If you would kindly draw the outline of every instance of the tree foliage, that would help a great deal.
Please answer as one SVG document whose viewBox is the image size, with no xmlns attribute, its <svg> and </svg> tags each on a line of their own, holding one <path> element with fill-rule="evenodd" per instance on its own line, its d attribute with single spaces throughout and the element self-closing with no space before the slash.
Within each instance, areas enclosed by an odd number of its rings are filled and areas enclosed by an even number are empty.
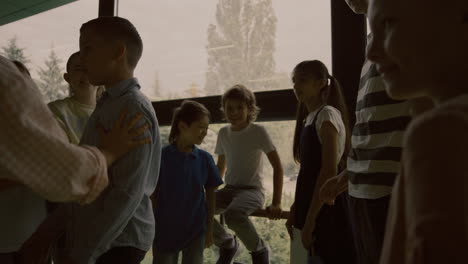
<svg viewBox="0 0 468 264">
<path fill-rule="evenodd" d="M 45 101 L 48 102 L 63 98 L 68 95 L 68 86 L 63 78 L 64 69 L 62 66 L 63 61 L 58 57 L 52 48 L 48 58 L 44 63 L 45 67 L 39 69 L 38 73 L 39 79 L 37 82 L 39 88 L 44 97 Z"/>
<path fill-rule="evenodd" d="M 219 94 L 228 88 L 238 83 L 243 84 L 253 90 L 260 90 L 271 89 L 277 85 L 275 81 L 275 62 L 274 57 L 277 19 L 273 9 L 272 0 L 219 0 L 216 11 L 216 23 L 208 25 L 208 43 L 206 48 L 208 55 L 208 69 L 206 75 L 205 91 L 207 95 Z"/>
<path fill-rule="evenodd" d="M 9 40 L 7 45 L 3 47 L 2 46 L 2 50 L 1 54 L 7 58 L 11 60 L 16 60 L 24 64 L 25 65 L 27 65 L 30 61 L 25 54 L 25 48 L 23 48 L 19 47 L 18 42 L 17 44 L 18 39 L 16 35 Z"/>
</svg>

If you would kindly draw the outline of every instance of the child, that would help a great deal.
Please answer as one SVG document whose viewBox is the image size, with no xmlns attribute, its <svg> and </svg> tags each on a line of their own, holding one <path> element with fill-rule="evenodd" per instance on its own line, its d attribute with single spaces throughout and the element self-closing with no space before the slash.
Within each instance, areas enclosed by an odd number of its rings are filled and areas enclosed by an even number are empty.
<svg viewBox="0 0 468 264">
<path fill-rule="evenodd" d="M 71 143 L 77 144 L 79 143 L 87 122 L 91 114 L 94 110 L 96 104 L 97 92 L 102 88 L 91 85 L 88 80 L 80 63 L 80 57 L 79 52 L 74 52 L 69 58 L 66 65 L 67 72 L 64 74 L 64 78 L 67 82 L 69 84 L 71 96 L 64 99 L 54 101 L 47 104 L 56 117 L 60 125 L 66 133 Z"/>
<path fill-rule="evenodd" d="M 381 73 L 388 93 L 393 99 L 413 99 L 428 95 L 435 103 L 435 108 L 414 119 L 408 128 L 405 136 L 402 157 L 402 169 L 393 192 L 384 244 L 380 260 L 381 264 L 396 263 L 408 264 L 413 263 L 468 263 L 468 210 L 467 206 L 468 172 L 468 84 L 468 2 L 464 0 L 439 1 L 435 0 L 381 0 L 370 2 L 369 12 L 370 24 L 374 34 L 374 39 L 368 51 L 368 58 L 374 62 Z"/>
<path fill-rule="evenodd" d="M 296 66 L 293 72 L 294 91 L 299 102 L 293 148 L 294 159 L 301 164 L 296 186 L 295 199 L 290 211 L 290 215 L 286 225 L 292 239 L 291 258 L 291 263 L 307 263 L 307 251 L 311 252 L 313 256 L 318 256 L 325 264 L 334 263 L 354 263 L 353 244 L 346 213 L 346 200 L 340 196 L 333 207 L 325 205 L 319 200 L 319 189 L 328 179 L 336 175 L 344 160 L 350 144 L 349 139 L 347 111 L 339 83 L 333 76 L 329 75 L 328 70 L 322 62 L 316 60 L 312 61 L 303 61 Z"/>
<path fill-rule="evenodd" d="M 216 201 L 217 213 L 222 213 L 229 228 L 233 230 L 251 253 L 254 264 L 269 263 L 269 252 L 265 243 L 259 236 L 249 217 L 250 214 L 263 207 L 265 198 L 261 172 L 262 166 L 262 152 L 266 154 L 274 170 L 274 189 L 272 205 L 267 208 L 272 218 L 277 218 L 281 211 L 281 201 L 283 177 L 283 172 L 279 156 L 267 132 L 263 126 L 253 123 L 259 111 L 254 94 L 242 85 L 236 85 L 222 95 L 222 109 L 230 125 L 223 127 L 219 132 L 215 153 L 219 155 L 217 165 L 222 177 L 226 171 L 226 187 L 216 192 Z M 236 238 L 228 233 L 216 220 L 214 226 L 214 242 L 220 249 L 218 264 L 231 263 L 239 251 L 239 244 Z"/>
<path fill-rule="evenodd" d="M 153 249 L 153 264 L 177 264 L 181 251 L 183 256 L 182 264 L 203 264 L 203 249 L 211 245 L 213 240 L 212 226 L 214 217 L 214 189 L 223 183 L 220 177 L 212 156 L 207 152 L 197 148 L 196 145 L 201 144 L 207 133 L 210 117 L 210 113 L 203 105 L 193 101 L 184 101 L 180 107 L 175 110 L 169 137 L 170 144 L 162 149 L 160 175 L 157 190 L 154 194 L 155 206 L 156 234 Z"/>
<path fill-rule="evenodd" d="M 83 24 L 80 30 L 80 52 L 81 62 L 91 84 L 105 86 L 106 90 L 90 119 L 80 144 L 98 145 L 97 137 L 99 132 L 96 128 L 99 121 L 104 130 L 112 128 L 117 120 L 119 111 L 126 106 L 131 114 L 143 111 L 145 120 L 151 128 L 143 135 L 151 137 L 152 143 L 135 149 L 108 169 L 111 176 L 109 186 L 105 193 L 89 206 L 74 209 L 73 223 L 70 228 L 73 244 L 69 257 L 78 264 L 96 261 L 97 264 L 116 263 L 140 263 L 151 246 L 154 238 L 154 220 L 150 196 L 154 191 L 158 177 L 161 149 L 158 124 L 155 113 L 150 101 L 140 91 L 140 86 L 133 73 L 141 56 L 143 48 L 142 41 L 136 29 L 128 20 L 118 17 L 101 17 Z"/>
<path fill-rule="evenodd" d="M 350 219 L 354 228 L 354 235 L 359 264 L 376 264 L 379 259 L 384 238 L 387 214 L 394 183 L 400 169 L 400 161 L 402 150 L 404 132 L 411 119 L 409 102 L 390 98 L 386 92 L 382 78 L 374 62 L 366 60 L 362 68 L 355 112 L 356 120 L 351 137 L 351 148 L 347 161 L 347 169 L 324 185 L 322 199 L 328 203 L 332 202 L 338 194 L 348 190 L 349 198 Z M 368 6 L 368 0 L 345 0 L 354 13 L 367 16 Z M 368 37 L 368 43 L 372 42 L 372 31 Z"/>
<path fill-rule="evenodd" d="M 80 143 L 90 145 L 98 146 L 102 140 L 98 140 L 100 135 L 106 136 L 106 131 L 115 127 L 121 118 L 118 114 L 123 108 L 127 108 L 130 114 L 143 113 L 143 119 L 149 128 L 142 136 L 151 138 L 151 143 L 141 146 L 130 152 L 108 168 L 109 178 L 109 186 L 98 199 L 86 206 L 73 206 L 73 214 L 66 227 L 67 241 L 65 247 L 66 255 L 61 263 L 70 263 L 83 264 L 94 263 L 101 264 L 114 263 L 137 264 L 142 260 L 152 244 L 154 236 L 154 219 L 150 197 L 154 190 L 158 178 L 161 147 L 157 120 L 151 102 L 139 91 L 140 86 L 132 74 L 142 54 L 142 41 L 136 29 L 128 20 L 118 17 L 100 17 L 82 25 L 80 32 L 80 58 L 83 69 L 92 85 L 104 85 L 107 89 L 89 120 Z"/>
<path fill-rule="evenodd" d="M 91 85 L 80 63 L 80 53 L 75 51 L 69 58 L 66 64 L 66 72 L 63 77 L 69 85 L 70 95 L 71 96 L 64 99 L 60 99 L 49 103 L 48 106 L 55 116 L 59 124 L 66 134 L 70 143 L 79 144 L 80 140 L 90 116 L 94 110 L 99 90 L 99 95 L 102 91 L 102 86 L 98 87 Z M 56 254 L 60 254 L 63 249 L 64 241 L 66 241 L 63 235 L 55 244 L 53 247 L 55 257 L 53 256 L 55 262 L 60 261 Z M 56 209 L 56 207 L 60 204 L 48 203 L 48 209 L 49 213 Z"/>
</svg>

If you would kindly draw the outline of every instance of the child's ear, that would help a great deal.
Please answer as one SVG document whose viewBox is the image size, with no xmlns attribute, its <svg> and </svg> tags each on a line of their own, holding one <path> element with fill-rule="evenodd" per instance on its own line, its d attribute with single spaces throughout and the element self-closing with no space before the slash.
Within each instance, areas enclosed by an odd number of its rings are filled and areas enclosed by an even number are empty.
<svg viewBox="0 0 468 264">
<path fill-rule="evenodd" d="M 67 83 L 70 83 L 70 79 L 68 78 L 70 78 L 68 73 L 64 73 L 63 76 L 63 77 Z"/>
<path fill-rule="evenodd" d="M 114 53 L 114 58 L 117 60 L 125 59 L 126 61 L 126 51 L 127 53 L 126 45 L 122 42 L 120 41 L 116 43 Z"/>
<path fill-rule="evenodd" d="M 183 131 L 184 130 L 188 127 L 187 123 L 183 121 L 179 121 L 178 123 L 178 127 L 179 131 Z"/>
<path fill-rule="evenodd" d="M 326 87 L 328 84 L 328 79 L 324 79 L 320 80 L 320 87 Z"/>
</svg>

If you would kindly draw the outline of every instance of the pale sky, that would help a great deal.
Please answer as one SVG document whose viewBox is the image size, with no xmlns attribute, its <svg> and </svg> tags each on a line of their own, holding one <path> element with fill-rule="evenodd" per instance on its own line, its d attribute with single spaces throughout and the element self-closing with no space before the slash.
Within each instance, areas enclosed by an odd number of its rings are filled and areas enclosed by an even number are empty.
<svg viewBox="0 0 468 264">
<path fill-rule="evenodd" d="M 135 73 L 143 87 L 143 91 L 150 95 L 156 70 L 158 71 L 163 93 L 174 91 L 181 93 L 194 82 L 203 88 L 207 61 L 206 50 L 208 25 L 215 22 L 215 11 L 218 0 L 120 0 L 118 15 L 132 21 L 141 34 L 144 44 L 143 56 Z M 308 59 L 321 59 L 330 69 L 331 65 L 331 45 L 330 0 L 272 0 L 277 18 L 276 61 L 277 72 L 290 72 L 298 62 Z M 0 26 L 0 47 L 5 45 L 9 39 L 16 35 L 20 46 L 26 48 L 26 53 L 31 61 L 30 67 L 34 75 L 38 67 L 42 67 L 52 46 L 64 63 L 72 53 L 78 50 L 79 29 L 81 24 L 98 16 L 98 0 L 81 0 L 13 23 Z"/>
</svg>

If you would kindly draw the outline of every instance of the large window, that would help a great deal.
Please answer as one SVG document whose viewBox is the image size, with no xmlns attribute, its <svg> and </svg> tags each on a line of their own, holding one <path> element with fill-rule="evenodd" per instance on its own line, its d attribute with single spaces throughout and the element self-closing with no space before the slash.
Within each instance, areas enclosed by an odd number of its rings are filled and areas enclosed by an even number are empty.
<svg viewBox="0 0 468 264">
<path fill-rule="evenodd" d="M 65 70 L 65 64 L 69 56 L 73 53 L 79 50 L 79 27 L 85 22 L 98 16 L 98 2 L 94 0 L 81 0 L 5 25 L 0 27 L 0 54 L 15 59 L 25 62 L 43 95 L 45 100 L 49 101 L 68 96 L 68 86 L 62 77 Z"/>
<path fill-rule="evenodd" d="M 144 43 L 144 52 L 136 72 L 146 94 L 155 100 L 159 100 L 221 94 L 224 90 L 237 83 L 241 83 L 256 91 L 291 88 L 290 73 L 298 62 L 308 59 L 320 59 L 330 68 L 331 62 L 330 1 L 289 0 L 215 0 L 193 1 L 188 0 L 170 1 L 142 1 L 137 3 L 131 0 L 119 0 L 118 16 L 130 19 L 141 33 Z"/>
</svg>

